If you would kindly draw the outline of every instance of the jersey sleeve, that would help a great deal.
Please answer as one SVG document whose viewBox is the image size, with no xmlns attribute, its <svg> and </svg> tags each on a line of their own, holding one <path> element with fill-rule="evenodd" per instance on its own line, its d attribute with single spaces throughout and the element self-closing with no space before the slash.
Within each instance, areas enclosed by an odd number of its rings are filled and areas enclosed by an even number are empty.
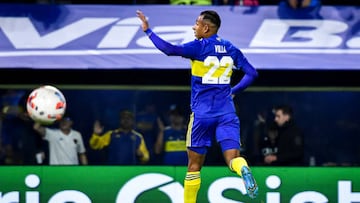
<svg viewBox="0 0 360 203">
<path fill-rule="evenodd" d="M 236 52 L 235 63 L 236 69 L 241 69 L 245 74 L 243 78 L 239 81 L 240 82 L 233 87 L 232 88 L 232 94 L 235 94 L 240 92 L 247 88 L 258 76 L 258 74 L 257 70 L 253 67 L 251 63 L 249 63 L 247 59 L 239 49 L 238 48 Z"/>
<path fill-rule="evenodd" d="M 149 157 L 149 152 L 147 148 L 144 140 L 142 135 L 138 135 L 140 139 L 140 143 L 138 147 L 138 149 L 142 154 L 142 156 L 140 158 L 141 163 L 145 163 L 149 161 L 150 155 Z"/>
<path fill-rule="evenodd" d="M 78 153 L 85 153 L 86 151 L 82 137 L 81 133 L 80 132 L 76 133 L 78 134 L 78 138 L 77 149 Z"/>
<path fill-rule="evenodd" d="M 149 29 L 144 32 L 148 35 L 149 38 L 158 49 L 164 53 L 169 56 L 181 56 L 185 58 L 194 58 L 196 55 L 198 49 L 199 51 L 200 45 L 199 40 L 195 40 L 181 45 L 174 45 L 166 41 L 161 38 L 150 29 Z"/>
<path fill-rule="evenodd" d="M 95 150 L 99 150 L 102 149 L 110 144 L 111 135 L 112 131 L 109 131 L 102 135 L 94 134 L 93 133 L 89 141 L 90 147 Z"/>
<path fill-rule="evenodd" d="M 49 141 L 53 139 L 56 139 L 56 132 L 57 130 L 49 128 L 46 127 L 45 130 L 45 137 L 44 135 L 43 139 Z"/>
<path fill-rule="evenodd" d="M 196 58 L 196 57 L 201 49 L 201 44 L 199 40 L 196 40 L 183 44 L 183 55 L 181 55 L 185 58 L 193 59 Z"/>
<path fill-rule="evenodd" d="M 162 52 L 167 55 L 170 56 L 170 55 L 177 56 L 182 56 L 183 54 L 183 46 L 179 45 L 174 45 L 166 41 L 161 38 L 150 29 L 149 29 L 145 31 L 145 32 L 149 38 L 155 46 L 157 48 Z"/>
</svg>

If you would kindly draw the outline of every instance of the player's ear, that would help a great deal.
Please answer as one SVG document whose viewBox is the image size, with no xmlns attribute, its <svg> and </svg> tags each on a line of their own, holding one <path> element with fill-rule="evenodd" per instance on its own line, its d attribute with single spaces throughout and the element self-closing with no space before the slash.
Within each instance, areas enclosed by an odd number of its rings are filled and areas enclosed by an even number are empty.
<svg viewBox="0 0 360 203">
<path fill-rule="evenodd" d="M 284 117 L 286 121 L 289 121 L 290 120 L 290 116 L 288 114 L 284 114 Z"/>
<path fill-rule="evenodd" d="M 209 32 L 210 27 L 208 26 L 210 25 L 206 24 L 204 26 L 204 31 L 205 33 Z"/>
</svg>

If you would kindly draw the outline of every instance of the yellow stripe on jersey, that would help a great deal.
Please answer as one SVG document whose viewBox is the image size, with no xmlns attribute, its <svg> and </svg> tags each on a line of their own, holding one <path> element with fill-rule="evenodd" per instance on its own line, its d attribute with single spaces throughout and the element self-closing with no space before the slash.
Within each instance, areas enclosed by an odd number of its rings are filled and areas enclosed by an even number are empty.
<svg viewBox="0 0 360 203">
<path fill-rule="evenodd" d="M 187 150 L 185 142 L 185 140 L 176 140 L 172 141 L 167 141 L 165 144 L 165 151 L 168 152 L 174 152 L 185 151 Z"/>
<path fill-rule="evenodd" d="M 141 158 L 140 156 L 140 161 L 143 163 L 147 163 L 145 162 L 149 161 L 150 157 L 149 152 L 147 148 L 143 137 L 142 134 L 134 130 L 132 130 L 132 133 L 139 137 L 141 141 L 138 149 L 136 150 L 140 150 L 140 151 L 142 154 Z"/>
<path fill-rule="evenodd" d="M 216 63 L 211 63 L 210 66 L 205 66 L 203 61 L 193 60 L 191 61 L 192 73 L 193 76 L 202 77 L 210 71 L 211 69 L 215 68 L 215 70 L 213 74 L 210 76 L 213 77 L 218 78 L 224 74 L 227 69 L 229 65 L 230 64 L 225 64 L 225 66 L 219 66 L 219 63 L 215 64 Z M 230 71 L 225 75 L 223 76 L 227 77 L 230 77 L 232 73 L 232 69 L 230 69 Z"/>
<path fill-rule="evenodd" d="M 192 112 L 190 116 L 190 118 L 187 131 L 186 140 L 186 146 L 189 147 L 191 146 L 191 136 L 192 128 L 194 120 L 194 113 Z"/>
</svg>

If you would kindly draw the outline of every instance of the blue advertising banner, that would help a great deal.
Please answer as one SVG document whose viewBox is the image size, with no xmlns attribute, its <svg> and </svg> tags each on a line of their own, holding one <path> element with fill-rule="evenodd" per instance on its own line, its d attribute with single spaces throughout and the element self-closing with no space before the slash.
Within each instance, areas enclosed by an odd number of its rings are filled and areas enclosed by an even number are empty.
<svg viewBox="0 0 360 203">
<path fill-rule="evenodd" d="M 277 6 L 246 7 L 240 6 L 231 7 L 227 6 L 182 6 L 160 5 L 132 5 L 128 6 L 112 5 L 44 5 L 2 4 L 0 8 L 0 68 L 68 69 L 186 69 L 190 67 L 189 61 L 180 57 L 169 57 L 157 50 L 142 31 L 140 21 L 136 16 L 136 10 L 141 9 L 149 18 L 151 28 L 161 37 L 175 44 L 183 43 L 194 39 L 192 27 L 197 17 L 202 10 L 211 9 L 218 11 L 222 19 L 222 25 L 219 32 L 220 36 L 231 41 L 242 50 L 251 63 L 258 69 L 291 69 L 310 70 L 314 69 L 339 70 L 360 69 L 360 16 L 359 7 L 333 6 L 325 6 L 300 10 L 293 10 L 281 5 Z"/>
</svg>

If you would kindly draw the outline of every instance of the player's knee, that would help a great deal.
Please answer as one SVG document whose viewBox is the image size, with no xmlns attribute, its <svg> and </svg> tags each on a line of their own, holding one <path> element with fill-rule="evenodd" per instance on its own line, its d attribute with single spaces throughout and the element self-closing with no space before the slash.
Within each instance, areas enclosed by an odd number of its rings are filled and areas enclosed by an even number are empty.
<svg viewBox="0 0 360 203">
<path fill-rule="evenodd" d="M 200 164 L 196 163 L 191 164 L 191 162 L 188 166 L 188 172 L 193 172 L 200 171 L 202 166 Z"/>
</svg>

